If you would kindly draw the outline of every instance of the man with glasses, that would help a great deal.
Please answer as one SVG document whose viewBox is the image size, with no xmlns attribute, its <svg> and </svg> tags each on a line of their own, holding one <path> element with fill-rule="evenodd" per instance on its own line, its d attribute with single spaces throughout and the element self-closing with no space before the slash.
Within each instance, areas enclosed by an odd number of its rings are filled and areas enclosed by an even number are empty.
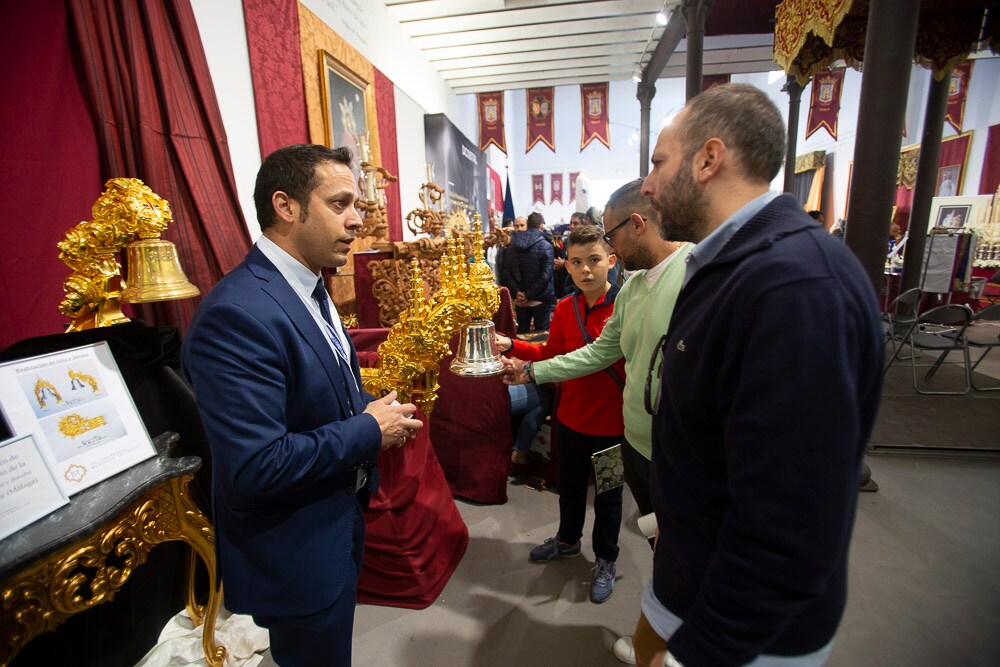
<svg viewBox="0 0 1000 667">
<path fill-rule="evenodd" d="M 856 258 L 804 212 L 794 199 L 767 191 L 783 164 L 785 134 L 781 114 L 764 93 L 746 84 L 729 84 L 697 95 L 659 135 L 643 189 L 660 213 L 661 234 L 670 240 L 694 242 L 669 328 L 660 345 L 662 381 L 651 368 L 646 402 L 653 413 L 651 488 L 661 539 L 657 542 L 652 583 L 645 592 L 634 642 L 639 664 L 813 667 L 825 662 L 846 602 L 847 559 L 863 452 L 874 422 L 881 389 L 883 349 L 875 291 Z"/>
<path fill-rule="evenodd" d="M 594 342 L 575 351 L 546 360 L 534 362 L 530 379 L 524 372 L 524 361 L 504 358 L 508 369 L 504 380 L 508 384 L 559 382 L 588 375 L 610 366 L 623 356 L 626 360 L 623 416 L 625 421 L 623 449 L 626 482 L 643 516 L 653 512 L 649 491 L 649 463 L 651 448 L 651 418 L 643 407 L 643 394 L 648 362 L 658 340 L 669 324 L 672 309 L 684 275 L 684 259 L 691 248 L 689 244 L 668 242 L 660 238 L 651 202 L 641 194 L 642 179 L 637 179 L 618 189 L 610 198 L 604 213 L 605 219 L 618 221 L 602 236 L 627 269 L 636 272 L 622 288 L 616 300 L 615 310 Z"/>
<path fill-rule="evenodd" d="M 649 199 L 641 193 L 642 178 L 620 187 L 609 199 L 604 214 L 607 230 L 603 237 L 627 269 L 634 272 L 618 294 L 614 312 L 599 336 L 593 343 L 567 354 L 534 363 L 530 378 L 523 372 L 524 362 L 516 359 L 503 359 L 508 366 L 505 383 L 516 384 L 532 381 L 540 383 L 558 382 L 584 376 L 608 367 L 624 356 L 626 375 L 623 397 L 624 437 L 622 444 L 626 483 L 635 500 L 641 515 L 651 514 L 653 510 L 649 487 L 651 444 L 651 417 L 643 408 L 644 383 L 647 373 L 647 364 L 659 338 L 667 328 L 684 273 L 685 259 L 692 245 L 662 240 L 655 221 L 658 216 Z M 628 637 L 615 642 L 615 655 L 625 662 L 634 662 Z"/>
</svg>

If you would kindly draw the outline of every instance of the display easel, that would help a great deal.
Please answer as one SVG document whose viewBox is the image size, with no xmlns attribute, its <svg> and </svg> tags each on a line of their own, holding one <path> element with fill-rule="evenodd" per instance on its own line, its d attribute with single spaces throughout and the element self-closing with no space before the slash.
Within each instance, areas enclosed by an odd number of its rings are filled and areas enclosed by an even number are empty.
<svg viewBox="0 0 1000 667">
<path fill-rule="evenodd" d="M 956 270 L 960 267 L 967 267 L 976 241 L 974 234 L 962 231 L 931 231 L 925 247 L 919 286 L 923 293 L 946 294 L 945 303 L 950 304 L 956 275 Z M 963 285 L 968 281 L 963 276 Z"/>
</svg>

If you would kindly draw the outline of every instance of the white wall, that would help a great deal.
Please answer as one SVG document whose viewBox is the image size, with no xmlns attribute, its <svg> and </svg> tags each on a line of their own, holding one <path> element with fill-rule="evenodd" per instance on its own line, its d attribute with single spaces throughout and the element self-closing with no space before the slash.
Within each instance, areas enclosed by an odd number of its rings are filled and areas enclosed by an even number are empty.
<svg viewBox="0 0 1000 667">
<path fill-rule="evenodd" d="M 394 82 L 401 193 L 403 215 L 419 205 L 417 188 L 425 181 L 424 114 L 444 112 L 473 142 L 477 139 L 477 113 L 474 100 L 459 105 L 450 87 L 413 43 L 383 4 L 356 0 L 303 0 L 304 4 Z M 191 0 L 201 35 L 229 143 L 238 192 L 251 237 L 255 239 L 260 234 L 252 199 L 255 177 L 261 163 L 244 17 L 241 0 Z"/>
<path fill-rule="evenodd" d="M 253 191 L 256 177 L 261 161 L 244 17 L 240 0 L 191 0 L 201 36 L 222 117 L 230 151 L 239 198 L 251 239 L 256 239 L 260 233 L 253 202 Z"/>
<path fill-rule="evenodd" d="M 426 180 L 426 161 L 425 138 L 423 119 L 424 110 L 397 86 L 395 92 L 395 106 L 397 125 L 397 142 L 399 173 L 397 175 L 400 187 L 401 211 L 403 218 L 403 239 L 408 240 L 415 236 L 407 229 L 405 219 L 407 213 L 422 206 L 418 196 L 420 187 Z"/>
<path fill-rule="evenodd" d="M 367 0 L 302 0 L 302 3 L 356 49 L 427 113 L 445 113 L 458 127 L 463 128 L 454 118 L 456 114 L 456 97 L 450 87 L 408 36 L 384 3 Z"/>
</svg>

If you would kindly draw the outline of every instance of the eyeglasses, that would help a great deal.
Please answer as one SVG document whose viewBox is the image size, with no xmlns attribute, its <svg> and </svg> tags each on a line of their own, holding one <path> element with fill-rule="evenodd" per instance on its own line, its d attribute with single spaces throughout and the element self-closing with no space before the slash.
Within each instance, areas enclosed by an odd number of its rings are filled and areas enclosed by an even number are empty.
<svg viewBox="0 0 1000 667">
<path fill-rule="evenodd" d="M 611 246 L 614 246 L 613 238 L 613 234 L 622 227 L 632 220 L 630 216 L 624 220 L 614 227 L 609 230 L 603 235 L 603 239 Z"/>
<path fill-rule="evenodd" d="M 648 414 L 656 417 L 660 405 L 662 390 L 662 358 L 665 346 L 668 340 L 667 334 L 663 334 L 660 338 L 651 356 L 650 360 L 645 384 L 644 399 L 645 408 Z M 654 381 L 654 371 L 655 373 L 655 388 L 653 387 Z M 657 365 L 659 359 L 661 363 Z"/>
</svg>

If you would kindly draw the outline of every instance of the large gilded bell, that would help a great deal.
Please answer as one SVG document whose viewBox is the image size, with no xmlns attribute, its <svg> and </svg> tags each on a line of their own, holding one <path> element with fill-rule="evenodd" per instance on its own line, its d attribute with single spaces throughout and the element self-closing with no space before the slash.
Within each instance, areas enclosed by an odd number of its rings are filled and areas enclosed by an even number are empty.
<svg viewBox="0 0 1000 667">
<path fill-rule="evenodd" d="M 494 340 L 495 326 L 492 321 L 485 319 L 478 319 L 462 326 L 460 335 L 459 348 L 450 366 L 450 370 L 456 375 L 471 377 L 483 377 L 497 375 L 503 372 L 503 366 Z"/>
<path fill-rule="evenodd" d="M 156 302 L 194 297 L 200 295 L 200 290 L 188 280 L 181 267 L 174 243 L 160 239 L 143 239 L 127 244 L 126 249 L 128 275 L 125 281 L 126 286 L 119 297 L 121 301 L 135 303 Z"/>
</svg>

